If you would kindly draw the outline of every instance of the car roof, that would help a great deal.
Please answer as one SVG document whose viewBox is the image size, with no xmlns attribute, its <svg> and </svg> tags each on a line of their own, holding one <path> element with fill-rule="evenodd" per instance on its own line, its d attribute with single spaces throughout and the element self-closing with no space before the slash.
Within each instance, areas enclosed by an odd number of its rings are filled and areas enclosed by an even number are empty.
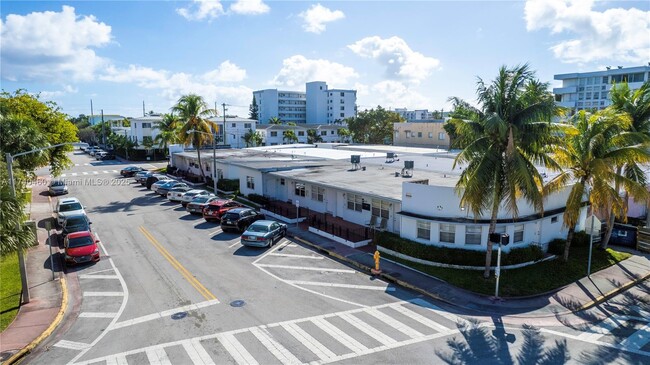
<svg viewBox="0 0 650 365">
<path fill-rule="evenodd" d="M 59 200 L 59 204 L 67 204 L 76 203 L 80 203 L 80 202 L 77 198 L 73 197 L 66 197 L 68 198 L 60 199 Z"/>
<path fill-rule="evenodd" d="M 204 193 L 204 192 L 207 193 L 206 191 L 198 189 L 191 189 L 193 190 L 189 190 L 187 193 L 197 194 Z"/>
<path fill-rule="evenodd" d="M 254 222 L 250 225 L 265 226 L 269 226 L 274 223 L 275 223 L 275 221 L 269 220 L 259 220 Z"/>
<path fill-rule="evenodd" d="M 228 211 L 228 213 L 240 213 L 244 211 L 252 210 L 254 209 L 243 207 L 239 207 L 241 208 L 234 208 Z"/>
<path fill-rule="evenodd" d="M 85 237 L 89 237 L 93 235 L 92 234 L 90 231 L 77 231 L 79 232 L 74 232 L 67 235 L 68 239 L 75 238 Z"/>
<path fill-rule="evenodd" d="M 221 205 L 231 202 L 231 200 L 225 199 L 218 199 L 211 202 L 210 201 L 210 205 L 220 206 Z"/>
<path fill-rule="evenodd" d="M 87 221 L 88 219 L 88 217 L 83 213 L 77 213 L 73 214 L 67 215 L 65 217 L 65 220 L 76 218 L 84 217 Z"/>
</svg>

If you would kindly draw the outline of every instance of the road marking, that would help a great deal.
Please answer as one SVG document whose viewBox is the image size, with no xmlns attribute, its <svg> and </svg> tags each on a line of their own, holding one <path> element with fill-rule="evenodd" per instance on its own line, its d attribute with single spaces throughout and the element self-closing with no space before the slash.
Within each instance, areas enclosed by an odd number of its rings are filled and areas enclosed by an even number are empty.
<svg viewBox="0 0 650 365">
<path fill-rule="evenodd" d="M 196 340 L 186 340 L 181 343 L 190 358 L 193 364 L 198 365 L 215 365 L 215 363 L 205 349 L 200 343 L 200 341 L 195 339 Z"/>
<path fill-rule="evenodd" d="M 82 350 L 90 347 L 91 345 L 90 344 L 72 341 L 65 340 L 61 340 L 52 346 L 63 348 L 74 350 Z"/>
<path fill-rule="evenodd" d="M 72 173 L 69 175 L 73 176 L 77 176 L 79 174 L 75 173 Z"/>
<path fill-rule="evenodd" d="M 116 170 L 111 170 L 111 172 L 115 173 L 119 172 Z"/>
<path fill-rule="evenodd" d="M 146 354 L 150 364 L 153 365 L 172 365 L 163 347 L 156 347 L 146 350 Z"/>
<path fill-rule="evenodd" d="M 93 174 L 96 175 L 98 174 L 98 171 L 93 171 Z"/>
<path fill-rule="evenodd" d="M 84 167 L 85 166 L 91 165 L 88 163 L 84 163 Z"/>
<path fill-rule="evenodd" d="M 112 297 L 123 296 L 125 295 L 124 292 L 83 292 L 83 296 L 93 297 L 102 296 L 107 296 Z"/>
<path fill-rule="evenodd" d="M 399 331 L 411 338 L 419 338 L 425 335 L 416 330 L 408 326 L 385 314 L 377 309 L 373 308 L 369 308 L 365 312 Z"/>
<path fill-rule="evenodd" d="M 413 304 L 422 307 L 424 307 L 445 318 L 449 320 L 454 322 L 459 323 L 469 324 L 469 321 L 445 310 L 421 298 L 417 298 L 410 301 Z"/>
<path fill-rule="evenodd" d="M 116 275 L 99 275 L 87 274 L 78 275 L 80 279 L 114 279 L 119 280 L 119 277 Z"/>
<path fill-rule="evenodd" d="M 302 255 L 296 254 L 273 253 L 272 253 L 271 252 L 270 256 L 288 257 L 295 258 L 314 259 L 323 259 L 323 257 L 321 256 Z"/>
<path fill-rule="evenodd" d="M 285 323 L 280 325 L 290 334 L 317 356 L 320 360 L 327 360 L 336 356 L 336 354 L 330 350 L 301 328 L 297 324 L 293 323 Z"/>
<path fill-rule="evenodd" d="M 247 364 L 252 365 L 259 364 L 253 357 L 234 336 L 233 334 L 226 333 L 228 334 L 221 334 L 217 335 L 217 338 L 222 345 L 239 365 L 245 365 Z"/>
<path fill-rule="evenodd" d="M 221 228 L 218 229 L 214 231 L 209 233 L 208 235 L 211 236 L 216 234 L 221 233 L 223 232 Z"/>
<path fill-rule="evenodd" d="M 114 356 L 116 357 L 111 357 L 107 359 L 106 360 L 106 365 L 128 365 L 128 363 L 125 356 Z"/>
<path fill-rule="evenodd" d="M 351 314 L 344 313 L 339 316 L 341 318 L 351 325 L 355 327 L 380 343 L 385 346 L 393 344 L 397 342 L 396 340 L 390 337 L 377 329 L 366 323 L 362 321 L 358 318 Z"/>
<path fill-rule="evenodd" d="M 90 272 L 86 274 L 83 275 L 88 275 L 92 276 L 92 275 L 100 273 L 109 271 L 113 271 L 112 267 L 111 269 L 100 270 L 98 271 Z M 99 240 L 97 233 L 96 235 L 97 239 Z"/>
<path fill-rule="evenodd" d="M 137 324 L 153 320 L 162 319 L 169 316 L 179 312 L 184 312 L 196 310 L 210 306 L 221 303 L 217 299 L 211 300 L 179 307 L 159 312 L 116 323 L 112 326 L 110 330 L 121 328 Z"/>
<path fill-rule="evenodd" d="M 60 177 L 62 178 L 67 176 L 67 174 L 61 174 Z"/>
<path fill-rule="evenodd" d="M 323 318 L 316 318 L 310 321 L 322 330 L 355 353 L 360 353 L 369 349 L 366 346 L 360 343 L 353 338 L 342 331 Z"/>
<path fill-rule="evenodd" d="M 622 342 L 621 346 L 635 350 L 639 350 L 650 342 L 650 324 L 647 324 L 638 330 Z"/>
<path fill-rule="evenodd" d="M 206 288 L 183 266 L 158 242 L 154 236 L 150 233 L 142 226 L 139 226 L 140 230 L 142 233 L 150 242 L 167 260 L 182 275 L 206 300 L 211 300 L 218 299 Z"/>
<path fill-rule="evenodd" d="M 106 174 L 110 172 L 106 170 L 105 170 L 101 171 Z"/>
<path fill-rule="evenodd" d="M 79 314 L 80 319 L 81 318 L 113 318 L 117 316 L 117 313 L 113 312 L 83 312 Z"/>
<path fill-rule="evenodd" d="M 267 348 L 281 363 L 286 365 L 291 364 L 301 364 L 302 362 L 277 341 L 273 339 L 265 328 L 255 327 L 250 329 L 250 332 L 261 342 L 263 346 Z"/>
<path fill-rule="evenodd" d="M 605 335 L 609 333 L 614 329 L 622 325 L 624 321 L 618 316 L 616 315 L 605 319 L 592 326 L 584 332 L 578 336 L 580 340 L 581 339 L 587 341 L 595 341 Z"/>
<path fill-rule="evenodd" d="M 391 307 L 400 313 L 418 322 L 439 332 L 444 333 L 449 333 L 450 329 L 444 326 L 425 317 L 420 314 L 410 310 L 401 305 Z"/>
<path fill-rule="evenodd" d="M 318 286 L 328 287 L 347 288 L 354 289 L 371 290 L 375 290 L 391 292 L 397 290 L 393 287 L 387 287 L 376 286 L 362 285 L 344 284 L 323 282 L 300 281 L 295 280 L 287 280 L 286 282 L 297 285 Z"/>
<path fill-rule="evenodd" d="M 238 241 L 234 243 L 227 247 L 230 248 L 231 248 L 235 246 L 240 244 L 240 242 Z"/>
<path fill-rule="evenodd" d="M 286 265 L 264 264 L 257 264 L 257 266 L 265 267 L 270 268 L 291 269 L 298 270 L 313 271 L 330 272 L 345 273 L 356 274 L 357 272 L 356 270 L 344 269 L 325 268 L 313 267 L 303 267 Z"/>
<path fill-rule="evenodd" d="M 82 172 L 83 175 L 87 175 L 90 173 L 86 172 Z"/>
</svg>

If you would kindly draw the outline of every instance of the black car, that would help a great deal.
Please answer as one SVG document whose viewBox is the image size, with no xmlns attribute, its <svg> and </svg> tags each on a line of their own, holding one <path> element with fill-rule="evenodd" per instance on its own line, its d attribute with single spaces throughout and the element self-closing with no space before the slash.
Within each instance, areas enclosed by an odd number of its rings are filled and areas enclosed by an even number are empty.
<svg viewBox="0 0 650 365">
<path fill-rule="evenodd" d="M 91 223 L 87 216 L 84 214 L 76 214 L 74 215 L 66 216 L 64 221 L 62 225 L 62 230 L 59 236 L 60 243 L 64 241 L 63 240 L 68 234 L 76 232 L 87 231 L 91 231 L 90 227 Z"/>
<path fill-rule="evenodd" d="M 104 160 L 115 160 L 116 158 L 114 154 L 107 154 L 101 157 L 102 162 Z"/>
<path fill-rule="evenodd" d="M 252 209 L 248 208 L 235 208 L 228 211 L 222 216 L 221 221 L 221 227 L 224 232 L 231 231 L 243 232 L 247 229 L 249 225 L 258 220 L 262 220 L 266 217 L 264 215 Z"/>
<path fill-rule="evenodd" d="M 121 176 L 128 177 L 132 177 L 136 173 L 140 171 L 144 171 L 145 169 L 141 167 L 135 166 L 129 166 L 122 169 L 121 168 L 120 174 Z"/>
</svg>

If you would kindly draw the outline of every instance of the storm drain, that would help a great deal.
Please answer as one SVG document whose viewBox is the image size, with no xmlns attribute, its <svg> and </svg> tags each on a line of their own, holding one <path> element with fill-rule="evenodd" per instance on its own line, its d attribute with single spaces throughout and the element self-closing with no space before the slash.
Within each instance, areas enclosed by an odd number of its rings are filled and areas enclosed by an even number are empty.
<svg viewBox="0 0 650 365">
<path fill-rule="evenodd" d="M 176 320 L 182 319 L 186 317 L 187 317 L 188 313 L 186 312 L 178 312 L 171 315 L 171 319 Z"/>
<path fill-rule="evenodd" d="M 235 300 L 230 303 L 230 306 L 235 307 L 242 307 L 246 304 L 244 300 Z"/>
</svg>

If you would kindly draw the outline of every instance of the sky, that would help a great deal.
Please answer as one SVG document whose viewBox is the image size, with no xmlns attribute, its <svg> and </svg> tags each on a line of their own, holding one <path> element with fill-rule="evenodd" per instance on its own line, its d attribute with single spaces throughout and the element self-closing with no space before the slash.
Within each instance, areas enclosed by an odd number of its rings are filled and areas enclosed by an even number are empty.
<svg viewBox="0 0 650 365">
<path fill-rule="evenodd" d="M 475 105 L 477 80 L 492 81 L 502 66 L 512 67 L 527 63 L 539 79 L 552 87 L 561 85 L 552 78 L 556 74 L 604 70 L 606 66 L 641 66 L 650 63 L 650 1 L 535 0 L 507 1 L 273 1 L 263 0 L 210 1 L 2 1 L 0 8 L 0 58 L 2 90 L 9 92 L 21 89 L 57 103 L 63 112 L 71 116 L 91 113 L 91 99 L 95 114 L 117 114 L 129 117 L 141 116 L 144 110 L 167 113 L 181 95 L 194 93 L 202 96 L 210 106 L 228 104 L 226 114 L 247 117 L 254 89 L 304 90 L 306 81 L 326 81 L 330 88 L 356 89 L 359 111 L 376 107 L 439 110 L 450 110 L 449 97 L 459 97 Z"/>
</svg>

